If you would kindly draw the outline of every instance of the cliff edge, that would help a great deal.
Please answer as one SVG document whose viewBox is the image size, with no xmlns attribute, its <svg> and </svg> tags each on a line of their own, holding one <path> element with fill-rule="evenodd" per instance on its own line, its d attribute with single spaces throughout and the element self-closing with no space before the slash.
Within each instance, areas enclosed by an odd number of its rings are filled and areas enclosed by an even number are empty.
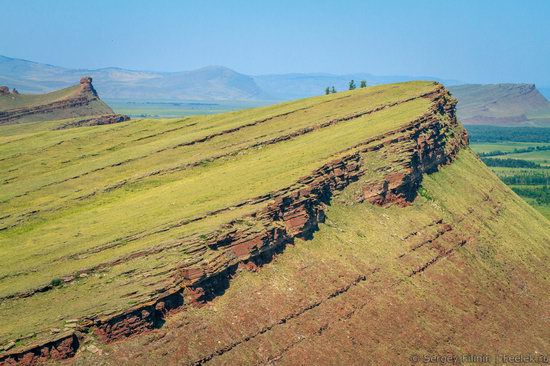
<svg viewBox="0 0 550 366">
<path fill-rule="evenodd" d="M 377 364 L 406 364 L 409 357 L 398 350 L 444 352 L 456 329 L 477 329 L 476 336 L 463 334 L 464 353 L 478 341 L 494 352 L 489 334 L 501 334 L 506 325 L 536 324 L 526 332 L 518 332 L 525 347 L 542 348 L 549 328 L 532 320 L 542 314 L 527 307 L 542 308 L 548 286 L 545 264 L 549 257 L 547 221 L 513 194 L 469 151 L 467 134 L 455 115 L 456 100 L 440 83 L 411 82 L 372 87 L 223 115 L 131 124 L 122 129 L 91 128 L 22 135 L 12 143 L 3 162 L 8 168 L 1 177 L 5 184 L 0 203 L 0 260 L 10 264 L 0 270 L 0 315 L 5 320 L 0 328 L 0 342 L 4 348 L 0 364 L 39 364 L 49 359 L 75 358 L 79 364 L 120 363 L 129 356 L 138 364 L 297 364 L 299 360 L 327 364 L 366 361 L 378 353 Z M 511 302 L 501 294 L 525 291 L 529 304 Z M 430 329 L 425 336 L 414 337 L 424 325 Z M 330 343 L 339 345 L 332 354 L 325 351 Z M 16 168 L 25 161 L 26 172 Z"/>
<path fill-rule="evenodd" d="M 82 77 L 79 84 L 72 87 L 49 93 L 43 94 L 20 94 L 15 89 L 10 93 L 8 87 L 0 87 L 0 125 L 27 122 L 51 120 L 58 120 L 86 116 L 112 115 L 114 113 L 112 109 L 100 99 L 93 85 L 91 77 Z"/>
</svg>

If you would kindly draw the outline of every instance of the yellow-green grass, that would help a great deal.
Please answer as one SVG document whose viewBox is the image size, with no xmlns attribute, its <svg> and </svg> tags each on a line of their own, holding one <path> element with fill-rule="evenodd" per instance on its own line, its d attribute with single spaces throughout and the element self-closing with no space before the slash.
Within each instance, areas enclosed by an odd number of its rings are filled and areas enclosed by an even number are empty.
<svg viewBox="0 0 550 366">
<path fill-rule="evenodd" d="M 289 141 L 248 152 L 236 157 L 222 159 L 161 178 L 154 177 L 138 185 L 134 185 L 102 195 L 102 199 L 96 198 L 50 214 L 43 214 L 41 220 L 33 220 L 3 232 L 3 251 L 0 255 L 0 260 L 7 259 L 16 247 L 18 252 L 18 260 L 12 260 L 0 270 L 0 276 L 19 271 L 33 271 L 30 277 L 62 275 L 52 270 L 51 262 L 56 258 L 74 255 L 84 250 L 99 247 L 129 235 L 136 235 L 152 229 L 166 227 L 173 223 L 236 204 L 246 199 L 282 189 L 331 159 L 335 153 L 388 130 L 388 121 L 402 125 L 426 110 L 428 100 L 421 99 L 369 116 L 356 119 L 308 134 Z M 36 272 L 36 245 L 47 246 L 49 251 L 40 255 L 40 262 L 49 264 L 46 272 Z M 26 290 L 10 281 L 7 291 Z M 16 282 L 28 283 L 27 276 L 18 276 Z M 85 259 L 89 265 L 97 264 L 91 256 Z M 62 263 L 60 270 L 67 270 L 67 265 Z M 7 294 L 0 286 L 0 294 Z M 41 277 L 42 283 L 49 278 Z M 46 201 L 53 198 L 41 197 Z"/>
<path fill-rule="evenodd" d="M 234 278 L 229 289 L 210 306 L 179 313 L 168 319 L 165 329 L 110 346 L 96 343 L 108 356 L 83 351 L 77 364 L 116 363 L 131 359 L 134 364 L 190 364 L 214 353 L 212 364 L 260 364 L 267 359 L 277 359 L 283 364 L 357 364 L 375 359 L 377 364 L 406 365 L 411 354 L 469 354 L 478 349 L 486 353 L 513 352 L 517 349 L 545 349 L 548 344 L 548 321 L 542 317 L 548 305 L 547 292 L 550 285 L 547 263 L 550 257 L 550 229 L 545 219 L 511 191 L 467 149 L 460 153 L 457 160 L 433 174 L 425 176 L 422 185 L 429 199 L 420 196 L 408 207 L 381 207 L 357 202 L 355 197 L 363 182 L 352 185 L 335 198 L 326 211 L 327 219 L 310 241 L 298 240 L 271 264 L 256 272 L 242 272 Z M 409 278 L 410 270 L 431 261 L 443 248 L 455 248 L 451 254 L 433 263 L 421 274 Z M 450 226 L 450 232 L 434 239 L 438 227 L 435 222 Z M 366 280 L 344 291 L 358 276 L 366 276 Z M 454 234 L 469 239 L 462 247 L 458 247 L 459 240 Z M 421 241 L 429 241 L 423 246 L 411 251 Z"/>
<path fill-rule="evenodd" d="M 260 208 L 261 203 L 220 212 L 189 224 L 184 221 L 239 204 L 243 201 L 285 188 L 337 156 L 341 152 L 368 139 L 399 128 L 427 112 L 431 100 L 419 97 L 437 87 L 431 82 L 411 82 L 364 89 L 220 115 L 160 120 L 141 120 L 113 125 L 87 127 L 55 131 L 32 124 L 0 127 L 0 218 L 3 229 L 0 234 L 0 296 L 4 298 L 47 285 L 50 281 L 105 264 L 104 269 L 53 290 L 26 298 L 4 299 L 0 307 L 0 315 L 5 320 L 0 327 L 0 343 L 30 333 L 58 326 L 62 319 L 78 318 L 117 311 L 144 300 L 165 286 L 177 264 L 210 255 L 207 249 L 199 248 L 199 254 L 191 254 L 182 243 L 190 236 L 213 231 L 223 224 Z M 400 101 L 398 105 L 328 125 L 329 121 L 376 109 Z M 128 255 L 160 246 L 172 248 L 126 260 Z M 299 136 L 298 130 L 312 127 L 316 129 Z M 272 144 L 264 144 L 283 136 L 289 138 Z M 118 265 L 108 265 L 118 259 L 123 259 Z"/>
</svg>

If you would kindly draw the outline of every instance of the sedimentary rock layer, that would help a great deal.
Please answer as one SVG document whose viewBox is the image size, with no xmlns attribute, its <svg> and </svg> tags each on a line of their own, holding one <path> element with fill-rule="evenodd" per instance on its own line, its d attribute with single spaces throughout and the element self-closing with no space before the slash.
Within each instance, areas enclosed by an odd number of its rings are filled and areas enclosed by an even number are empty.
<svg viewBox="0 0 550 366">
<path fill-rule="evenodd" d="M 174 271 L 171 285 L 149 302 L 137 305 L 123 312 L 112 315 L 79 320 L 75 333 L 68 334 L 53 342 L 34 345 L 25 350 L 6 354 L 0 358 L 0 365 L 40 363 L 44 355 L 60 358 L 73 356 L 78 346 L 78 332 L 93 331 L 104 341 L 112 341 L 160 326 L 168 313 L 191 304 L 201 304 L 215 297 L 228 286 L 231 278 L 239 268 L 255 270 L 282 250 L 296 238 L 309 238 L 325 217 L 325 208 L 335 194 L 347 187 L 350 183 L 359 181 L 362 189 L 355 199 L 379 205 L 406 205 L 415 199 L 423 174 L 436 171 L 439 166 L 451 162 L 461 148 L 468 144 L 466 131 L 457 122 L 455 112 L 456 100 L 442 87 L 438 87 L 434 92 L 424 96 L 432 101 L 432 106 L 424 115 L 393 131 L 372 138 L 338 153 L 333 160 L 305 176 L 286 189 L 257 198 L 258 202 L 268 201 L 267 205 L 255 212 L 198 238 L 189 239 L 205 243 L 214 254 L 199 262 L 182 262 Z M 372 172 L 368 166 L 367 155 L 375 152 L 385 164 Z"/>
<path fill-rule="evenodd" d="M 130 120 L 130 117 L 126 115 L 116 114 L 111 114 L 109 115 L 104 115 L 97 117 L 78 119 L 74 121 L 64 123 L 54 128 L 56 130 L 58 130 L 70 128 L 91 126 L 112 124 L 124 122 Z"/>
</svg>

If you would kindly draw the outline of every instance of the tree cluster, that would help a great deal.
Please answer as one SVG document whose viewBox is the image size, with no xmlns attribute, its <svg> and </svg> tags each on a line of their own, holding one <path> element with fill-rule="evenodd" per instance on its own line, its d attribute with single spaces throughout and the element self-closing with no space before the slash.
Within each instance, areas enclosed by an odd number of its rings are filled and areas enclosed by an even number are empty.
<svg viewBox="0 0 550 366">
<path fill-rule="evenodd" d="M 325 93 L 326 95 L 336 93 L 336 90 L 334 86 L 330 87 L 327 86 L 325 89 Z M 354 80 L 351 80 L 348 85 L 348 89 L 351 90 L 353 90 L 357 88 L 357 86 Z M 360 88 L 365 88 L 367 87 L 367 83 L 365 80 L 361 80 L 363 81 L 360 81 Z"/>
</svg>

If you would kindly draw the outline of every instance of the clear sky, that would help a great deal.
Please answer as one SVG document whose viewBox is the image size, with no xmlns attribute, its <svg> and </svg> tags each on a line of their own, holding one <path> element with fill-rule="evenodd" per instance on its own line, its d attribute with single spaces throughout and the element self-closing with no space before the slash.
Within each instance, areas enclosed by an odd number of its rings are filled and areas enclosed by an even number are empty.
<svg viewBox="0 0 550 366">
<path fill-rule="evenodd" d="M 0 54 L 74 68 L 98 68 L 110 66 L 161 71 L 189 70 L 207 65 L 223 65 L 248 74 L 303 72 L 321 72 L 340 73 L 367 72 L 379 75 L 426 75 L 471 82 L 531 82 L 550 87 L 550 0 L 417 0 L 413 1 L 321 0 L 234 0 L 230 1 L 104 0 L 83 1 L 75 0 L 0 0 L 1 23 Z"/>
</svg>

